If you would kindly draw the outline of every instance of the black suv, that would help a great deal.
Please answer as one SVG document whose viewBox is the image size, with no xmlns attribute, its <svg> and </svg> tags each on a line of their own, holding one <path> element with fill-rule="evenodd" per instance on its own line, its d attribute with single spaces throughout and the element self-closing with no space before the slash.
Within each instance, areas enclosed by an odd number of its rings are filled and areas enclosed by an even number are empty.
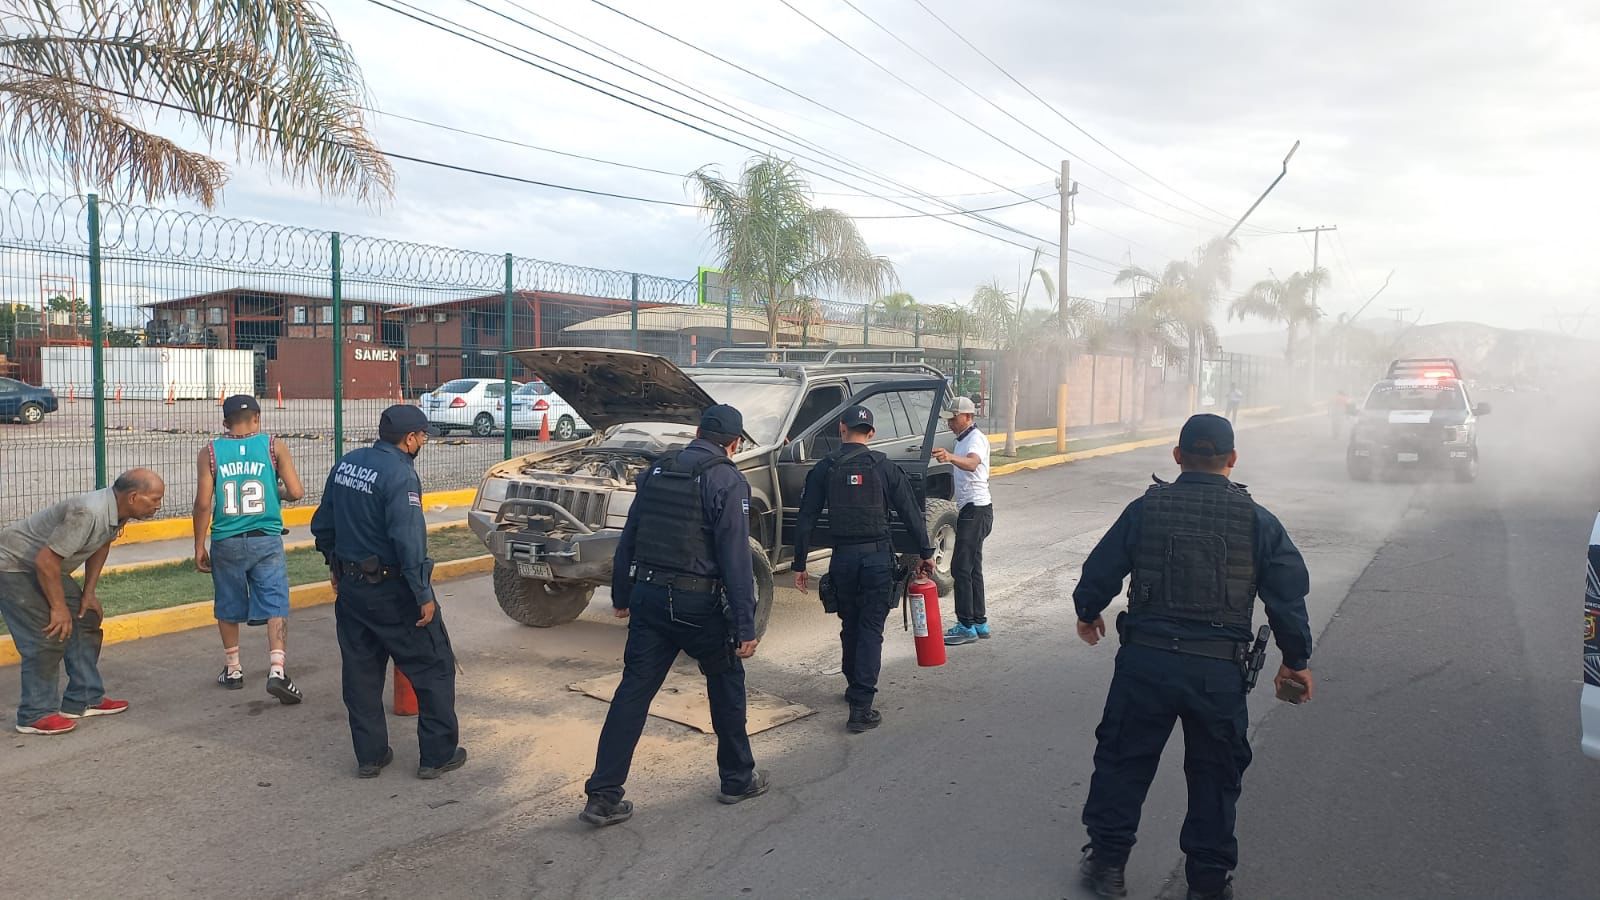
<svg viewBox="0 0 1600 900">
<path fill-rule="evenodd" d="M 1473 405 L 1454 359 L 1443 358 L 1393 360 L 1385 378 L 1375 383 L 1358 411 L 1351 407 L 1357 417 L 1347 452 L 1347 468 L 1352 479 L 1364 481 L 1391 471 L 1419 469 L 1437 471 L 1448 468 L 1459 482 L 1475 481 L 1478 471 L 1477 418 L 1490 412 L 1489 403 Z"/>
<path fill-rule="evenodd" d="M 770 616 L 774 573 L 790 562 L 799 497 L 811 466 L 839 444 L 837 422 L 844 408 L 858 403 L 873 410 L 877 430 L 873 446 L 905 469 L 924 504 L 941 592 L 948 592 L 956 522 L 951 465 L 930 461 L 933 447 L 953 448 L 954 436 L 940 426 L 947 384 L 941 372 L 921 363 L 921 351 L 730 349 L 714 351 L 702 365 L 682 369 L 658 355 L 613 349 L 553 348 L 517 351 L 512 355 L 567 401 L 596 431 L 585 441 L 499 463 L 485 474 L 468 522 L 495 558 L 494 585 L 498 602 L 511 619 L 543 628 L 574 620 L 587 605 L 595 587 L 610 583 L 613 554 L 634 495 L 635 477 L 656 458 L 692 439 L 702 411 L 714 403 L 730 403 L 744 414 L 745 443 L 733 459 L 752 486 L 750 524 L 759 634 Z M 895 526 L 895 546 L 901 554 L 917 552 L 908 530 Z M 830 547 L 824 520 L 814 534 L 813 547 Z"/>
</svg>

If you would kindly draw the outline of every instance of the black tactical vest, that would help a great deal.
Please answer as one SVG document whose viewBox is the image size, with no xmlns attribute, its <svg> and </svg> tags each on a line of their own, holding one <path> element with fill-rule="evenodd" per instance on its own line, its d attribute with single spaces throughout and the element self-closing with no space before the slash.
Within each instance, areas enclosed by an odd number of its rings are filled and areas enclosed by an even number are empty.
<svg viewBox="0 0 1600 900">
<path fill-rule="evenodd" d="M 1133 616 L 1149 615 L 1227 625 L 1250 626 L 1256 589 L 1255 555 L 1256 515 L 1253 501 L 1242 485 L 1179 481 L 1152 485 L 1147 491 L 1142 505 L 1141 532 L 1129 594 L 1129 611 Z"/>
<path fill-rule="evenodd" d="M 829 531 L 834 544 L 888 539 L 890 534 L 887 504 L 887 491 L 879 467 L 886 458 L 880 453 L 848 444 L 835 452 L 828 487 Z"/>
<path fill-rule="evenodd" d="M 733 465 L 732 459 L 720 454 L 713 455 L 696 464 L 683 463 L 679 452 L 660 457 L 642 484 L 634 501 L 639 516 L 635 541 L 634 564 L 670 571 L 687 572 L 689 560 L 715 561 L 712 539 L 704 510 L 701 477 L 705 471 L 716 465 Z"/>
</svg>

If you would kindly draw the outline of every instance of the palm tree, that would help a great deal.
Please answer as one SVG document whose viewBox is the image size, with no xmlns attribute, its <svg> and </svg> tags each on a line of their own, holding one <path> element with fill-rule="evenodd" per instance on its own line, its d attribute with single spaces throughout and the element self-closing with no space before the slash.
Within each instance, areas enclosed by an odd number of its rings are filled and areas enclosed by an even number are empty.
<svg viewBox="0 0 1600 900">
<path fill-rule="evenodd" d="M 1287 329 L 1285 359 L 1292 365 L 1296 360 L 1297 338 L 1302 327 L 1313 328 L 1322 315 L 1311 300 L 1313 286 L 1320 288 L 1328 286 L 1328 270 L 1320 268 L 1310 272 L 1294 272 L 1286 279 L 1279 279 L 1275 276 L 1258 282 L 1230 304 L 1229 319 L 1260 318 L 1285 325 Z"/>
<path fill-rule="evenodd" d="M 362 111 L 366 90 L 352 54 L 315 0 L 234 0 L 202 4 L 188 0 L 145 0 L 137 5 L 101 0 L 0 0 L 0 132 L 7 136 L 0 160 L 20 172 L 65 177 L 77 185 L 141 196 L 148 202 L 170 195 L 186 197 L 212 208 L 230 173 L 223 163 L 144 128 L 142 116 L 171 110 L 209 143 L 231 139 L 239 155 L 270 164 L 295 183 L 312 182 L 324 193 L 352 193 L 366 201 L 391 194 L 394 171 L 365 128 Z"/>
<path fill-rule="evenodd" d="M 1134 267 L 1125 268 L 1114 280 L 1117 285 L 1131 285 L 1136 291 L 1135 302 L 1110 329 L 1113 335 L 1127 340 L 1133 349 L 1136 376 L 1135 395 L 1141 399 L 1132 422 L 1135 431 L 1142 424 L 1144 415 L 1143 402 L 1148 366 L 1143 364 L 1146 350 L 1159 350 L 1165 359 L 1188 361 L 1187 351 L 1191 338 L 1189 326 L 1179 315 L 1193 303 L 1188 294 L 1190 264 L 1186 261 L 1173 261 L 1159 275 Z M 1216 339 L 1208 322 L 1198 335 L 1203 342 Z"/>
<path fill-rule="evenodd" d="M 1181 330 L 1186 347 L 1185 357 L 1189 375 L 1191 412 L 1198 392 L 1201 361 L 1206 350 L 1219 344 L 1212 319 L 1223 292 L 1232 281 L 1232 255 L 1237 246 L 1234 241 L 1218 237 L 1197 248 L 1192 259 L 1171 261 L 1159 274 L 1131 266 L 1119 273 L 1115 282 L 1120 285 L 1130 284 L 1150 295 L 1150 302 L 1159 308 L 1161 316 L 1169 320 Z"/>
<path fill-rule="evenodd" d="M 911 294 L 904 292 L 894 292 L 879 298 L 868 311 L 869 316 L 876 309 L 879 314 L 874 324 L 897 328 L 913 327 L 918 313 L 918 304 Z"/>
<path fill-rule="evenodd" d="M 736 184 L 718 176 L 714 167 L 703 167 L 687 177 L 691 187 L 700 195 L 725 276 L 743 297 L 766 309 L 769 346 L 776 346 L 784 313 L 797 295 L 841 294 L 872 301 L 896 284 L 893 266 L 886 258 L 872 255 L 851 218 L 835 209 L 813 207 L 810 190 L 795 163 L 768 155 L 748 160 Z"/>
</svg>

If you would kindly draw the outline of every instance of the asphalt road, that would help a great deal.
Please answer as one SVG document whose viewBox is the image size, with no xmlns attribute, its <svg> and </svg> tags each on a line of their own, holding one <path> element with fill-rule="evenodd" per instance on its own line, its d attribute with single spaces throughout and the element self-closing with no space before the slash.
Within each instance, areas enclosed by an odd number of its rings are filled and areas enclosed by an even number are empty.
<svg viewBox="0 0 1600 900">
<path fill-rule="evenodd" d="M 454 582 L 444 592 L 446 614 L 464 671 L 458 682 L 469 765 L 435 782 L 416 782 L 410 720 L 393 720 L 397 763 L 375 782 L 353 779 L 329 609 L 296 613 L 289 662 L 309 702 L 284 709 L 261 693 L 264 639 L 246 635 L 247 691 L 215 690 L 216 636 L 204 631 L 109 647 L 102 666 L 110 685 L 136 708 L 58 739 L 7 737 L 0 758 L 0 808 L 7 810 L 7 862 L 18 871 L 49 874 L 29 884 L 29 896 L 302 897 L 1075 897 L 1081 808 L 1114 647 L 1085 648 L 1073 635 L 1069 595 L 1084 555 L 1152 472 L 1171 473 L 1170 456 L 1150 449 L 997 480 L 997 526 L 988 548 L 994 640 L 954 649 L 945 668 L 916 669 L 910 637 L 891 627 L 881 705 L 887 723 L 866 736 L 845 733 L 835 632 L 812 598 L 782 592 L 749 683 L 818 711 L 753 739 L 759 762 L 774 778 L 770 795 L 733 808 L 717 805 L 713 739 L 652 718 L 628 790 L 639 809 L 631 823 L 597 832 L 575 821 L 605 704 L 567 690 L 568 683 L 616 671 L 625 632 L 600 595 L 579 623 L 548 631 L 519 628 L 497 612 L 485 578 Z M 1318 700 L 1290 709 L 1261 689 L 1252 699 L 1256 752 L 1241 807 L 1240 897 L 1589 897 L 1585 850 L 1600 832 L 1599 774 L 1577 754 L 1581 558 L 1600 487 L 1596 422 L 1571 427 L 1570 409 L 1593 410 L 1592 395 L 1569 407 L 1546 395 L 1491 396 L 1498 410 L 1484 421 L 1485 474 L 1479 483 L 1351 484 L 1321 419 L 1244 432 L 1238 478 L 1283 519 L 1312 565 Z M 1129 874 L 1132 897 L 1183 896 L 1177 836 L 1184 807 L 1180 732 L 1152 789 Z M 16 696 L 16 669 L 2 669 L 0 699 Z"/>
</svg>

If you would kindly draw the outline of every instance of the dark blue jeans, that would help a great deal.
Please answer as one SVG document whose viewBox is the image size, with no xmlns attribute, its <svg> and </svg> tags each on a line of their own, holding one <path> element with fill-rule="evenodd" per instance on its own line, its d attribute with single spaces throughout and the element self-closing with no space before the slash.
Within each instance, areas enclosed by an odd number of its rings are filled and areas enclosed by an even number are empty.
<svg viewBox="0 0 1600 900">
<path fill-rule="evenodd" d="M 636 746 L 642 734 L 650 707 L 680 651 L 697 660 L 706 679 L 712 725 L 718 740 L 717 761 L 723 794 L 740 794 L 751 786 L 755 765 L 747 731 L 745 673 L 741 661 L 731 653 L 727 620 L 722 613 L 720 599 L 710 594 L 669 590 L 663 586 L 636 583 L 629 601 L 630 614 L 622 677 L 611 703 L 599 739 L 594 770 L 585 787 L 586 795 L 614 802 L 621 799 Z"/>
<path fill-rule="evenodd" d="M 1242 774 L 1253 759 L 1247 738 L 1248 721 L 1242 673 L 1235 663 L 1128 644 L 1120 649 L 1103 716 L 1096 733 L 1095 768 L 1082 818 L 1096 855 L 1114 864 L 1125 861 L 1135 841 L 1141 808 L 1175 722 L 1183 722 L 1185 756 L 1184 769 L 1188 786 L 1188 810 L 1180 835 L 1190 887 L 1202 892 L 1219 891 L 1239 858 L 1235 836 L 1236 804 L 1242 789 Z"/>
<path fill-rule="evenodd" d="M 375 585 L 353 576 L 341 580 L 335 607 L 337 637 L 341 653 L 343 698 L 346 705 L 357 764 L 377 763 L 389 748 L 384 702 L 387 663 L 391 659 L 413 686 L 418 702 L 418 737 L 421 766 L 436 767 L 450 761 L 459 743 L 459 727 L 455 709 L 455 659 L 440 609 L 427 627 L 416 627 L 421 611 L 410 588 L 403 579 L 391 579 Z"/>
<path fill-rule="evenodd" d="M 100 703 L 105 697 L 98 664 L 103 639 L 100 616 L 78 618 L 82 593 L 79 584 L 68 575 L 61 575 L 62 590 L 73 621 L 73 633 L 64 641 L 47 638 L 43 632 L 49 620 L 48 604 L 33 573 L 0 573 L 0 611 L 11 633 L 21 661 L 20 672 L 21 694 L 16 717 L 17 726 L 27 726 L 59 710 L 80 715 L 86 708 Z M 68 677 L 66 692 L 62 695 L 59 682 L 63 661 Z"/>
<path fill-rule="evenodd" d="M 829 574 L 838 598 L 838 613 L 841 619 L 842 670 L 847 680 L 846 698 L 852 706 L 871 706 L 875 698 L 881 667 L 882 646 L 886 620 L 893 601 L 893 558 L 887 542 L 875 545 L 842 546 L 835 549 L 830 564 Z"/>
</svg>

